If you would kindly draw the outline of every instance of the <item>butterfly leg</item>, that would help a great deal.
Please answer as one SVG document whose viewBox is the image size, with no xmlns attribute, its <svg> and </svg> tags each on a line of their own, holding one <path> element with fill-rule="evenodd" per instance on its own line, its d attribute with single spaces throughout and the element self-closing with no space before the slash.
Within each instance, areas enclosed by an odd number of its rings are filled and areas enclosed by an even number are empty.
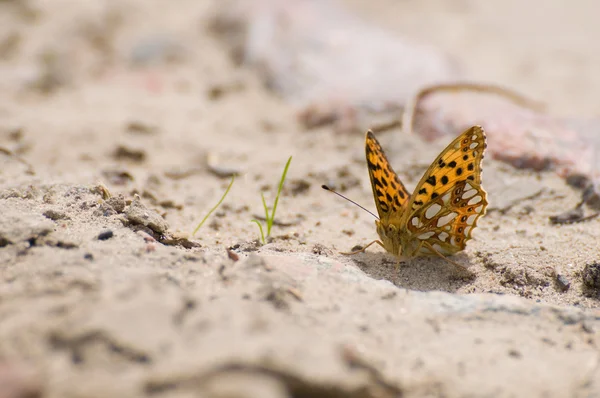
<svg viewBox="0 0 600 398">
<path fill-rule="evenodd" d="M 445 260 L 459 269 L 466 272 L 471 273 L 473 273 L 466 268 L 466 267 L 451 260 L 445 256 L 432 246 L 429 242 L 424 241 L 423 240 L 419 246 L 419 247 L 424 246 L 428 249 L 430 250 L 437 255 Z"/>
<path fill-rule="evenodd" d="M 378 240 L 376 240 L 371 242 L 361 249 L 356 251 L 350 252 L 340 252 L 341 254 L 346 255 L 354 255 L 360 253 L 364 253 L 366 249 L 372 245 L 372 244 L 376 243 L 378 244 L 385 249 L 385 248 L 382 242 Z"/>
</svg>

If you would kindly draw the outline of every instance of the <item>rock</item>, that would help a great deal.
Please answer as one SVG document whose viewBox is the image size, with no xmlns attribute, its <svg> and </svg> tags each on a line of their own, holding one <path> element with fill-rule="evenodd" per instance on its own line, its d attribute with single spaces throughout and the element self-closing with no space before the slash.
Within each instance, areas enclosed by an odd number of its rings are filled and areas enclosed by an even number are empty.
<svg viewBox="0 0 600 398">
<path fill-rule="evenodd" d="M 113 237 L 114 235 L 113 231 L 111 230 L 107 230 L 102 232 L 97 236 L 98 240 L 107 240 Z"/>
<path fill-rule="evenodd" d="M 122 213 L 124 210 L 126 205 L 124 196 L 122 194 L 118 194 L 120 195 L 110 197 L 110 198 L 106 200 L 106 203 L 110 205 L 117 213 Z"/>
<path fill-rule="evenodd" d="M 40 398 L 44 396 L 43 388 L 40 376 L 36 371 L 24 364 L 7 362 L 2 362 L 0 365 L 0 398 Z"/>
<path fill-rule="evenodd" d="M 556 277 L 556 284 L 560 291 L 565 292 L 570 288 L 570 282 L 567 277 L 561 274 L 557 274 Z"/>
<path fill-rule="evenodd" d="M 47 235 L 53 231 L 54 227 L 54 223 L 50 220 L 41 214 L 34 214 L 29 211 L 21 200 L 17 199 L 0 200 L 0 214 L 2 214 L 2 222 L 0 222 L 0 247 L 19 242 L 35 241 L 38 237 Z"/>
<path fill-rule="evenodd" d="M 70 219 L 71 218 L 62 211 L 58 210 L 49 209 L 44 212 L 43 215 L 48 218 L 55 221 L 58 220 L 66 219 Z"/>
<path fill-rule="evenodd" d="M 143 205 L 139 196 L 140 195 L 135 195 L 134 199 L 130 205 L 125 211 L 125 215 L 131 223 L 142 225 L 149 228 L 155 232 L 161 234 L 165 233 L 168 229 L 168 224 L 157 212 L 150 210 Z"/>
<path fill-rule="evenodd" d="M 590 264 L 586 264 L 582 272 L 582 277 L 584 284 L 588 287 L 593 289 L 600 290 L 600 263 L 592 263 Z"/>
</svg>

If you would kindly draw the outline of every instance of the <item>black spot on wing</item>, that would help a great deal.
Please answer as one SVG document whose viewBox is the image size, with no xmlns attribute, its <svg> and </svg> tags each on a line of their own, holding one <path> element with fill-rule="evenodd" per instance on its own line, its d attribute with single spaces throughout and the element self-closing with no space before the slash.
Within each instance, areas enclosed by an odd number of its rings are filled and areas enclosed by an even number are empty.
<svg viewBox="0 0 600 398">
<path fill-rule="evenodd" d="M 367 159 L 367 161 L 369 169 L 376 171 L 380 170 L 381 168 L 382 167 L 378 164 L 373 163 L 370 159 Z"/>
<path fill-rule="evenodd" d="M 424 182 L 431 184 L 429 185 L 435 186 L 437 182 L 436 179 L 437 178 L 433 175 L 432 175 Z"/>
</svg>

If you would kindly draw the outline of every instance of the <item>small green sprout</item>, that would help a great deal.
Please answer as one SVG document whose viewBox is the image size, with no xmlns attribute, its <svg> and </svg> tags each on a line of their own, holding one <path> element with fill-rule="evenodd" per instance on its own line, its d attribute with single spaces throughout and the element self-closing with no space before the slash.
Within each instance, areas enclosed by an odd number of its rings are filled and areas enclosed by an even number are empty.
<svg viewBox="0 0 600 398">
<path fill-rule="evenodd" d="M 259 228 L 261 236 L 261 240 L 263 244 L 267 241 L 264 240 L 270 236 L 270 235 L 274 220 L 279 199 L 289 167 L 293 156 L 290 156 L 284 168 L 279 184 L 278 189 L 272 209 L 271 214 L 269 214 L 269 210 L 263 192 L 261 195 L 263 205 L 265 212 L 265 218 L 267 226 L 267 233 L 265 238 L 265 236 L 263 228 L 260 222 L 255 219 L 250 221 L 257 224 Z"/>
<path fill-rule="evenodd" d="M 229 192 L 234 182 L 235 176 L 235 174 L 232 178 L 230 183 L 223 195 L 216 205 L 214 206 L 197 226 L 192 234 L 192 236 L 196 234 L 196 233 L 201 227 L 212 213 L 220 206 Z"/>
</svg>

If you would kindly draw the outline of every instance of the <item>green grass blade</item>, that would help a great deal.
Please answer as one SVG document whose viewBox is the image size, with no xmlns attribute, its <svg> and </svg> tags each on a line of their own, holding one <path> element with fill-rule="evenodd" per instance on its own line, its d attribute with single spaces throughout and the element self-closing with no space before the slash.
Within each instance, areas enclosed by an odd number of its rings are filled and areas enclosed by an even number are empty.
<svg viewBox="0 0 600 398">
<path fill-rule="evenodd" d="M 277 207 L 281 191 L 283 187 L 286 176 L 292 159 L 292 156 L 290 156 L 284 168 L 281 179 L 280 180 L 276 197 L 275 196 L 275 201 L 273 206 L 271 215 L 268 219 L 267 221 L 268 225 L 267 236 L 270 236 L 270 230 L 274 220 Z"/>
<path fill-rule="evenodd" d="M 265 243 L 265 238 L 262 226 L 260 222 L 258 220 L 254 219 L 250 221 L 253 222 L 257 224 L 259 228 L 261 236 L 261 240 L 264 245 Z"/>
<path fill-rule="evenodd" d="M 264 208 L 265 214 L 265 220 L 268 220 L 269 218 L 269 212 L 264 195 L 264 193 L 261 193 L 262 203 Z"/>
<path fill-rule="evenodd" d="M 192 234 L 193 237 L 201 227 L 212 213 L 220 206 L 231 189 L 234 182 L 235 176 L 232 176 L 231 182 L 230 183 L 220 200 L 218 202 L 208 213 L 198 225 Z"/>
<path fill-rule="evenodd" d="M 269 210 L 265 200 L 264 193 L 261 193 L 261 196 L 264 209 L 265 213 L 265 220 L 267 224 L 267 236 L 269 236 L 272 222 L 270 221 Z"/>
</svg>

